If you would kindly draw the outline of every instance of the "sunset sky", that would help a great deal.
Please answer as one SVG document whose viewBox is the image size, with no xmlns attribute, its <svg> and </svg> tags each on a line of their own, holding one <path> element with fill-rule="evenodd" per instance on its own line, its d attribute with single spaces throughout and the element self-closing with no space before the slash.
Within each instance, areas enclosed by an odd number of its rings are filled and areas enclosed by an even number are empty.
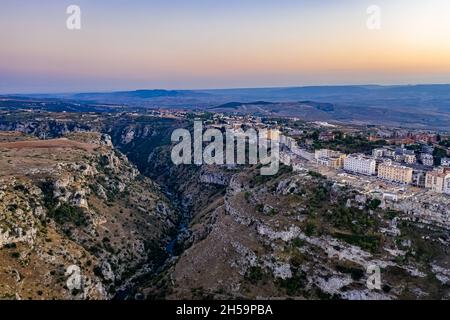
<svg viewBox="0 0 450 320">
<path fill-rule="evenodd" d="M 0 0 L 0 93 L 103 91 L 150 88 L 185 89 L 351 84 L 450 83 L 450 1 L 446 0 L 244 0 L 69 0 Z M 82 28 L 79 32 L 66 29 L 66 7 L 72 4 L 80 5 L 82 12 Z M 382 9 L 381 30 L 370 30 L 366 27 L 367 7 L 373 3 Z"/>
</svg>

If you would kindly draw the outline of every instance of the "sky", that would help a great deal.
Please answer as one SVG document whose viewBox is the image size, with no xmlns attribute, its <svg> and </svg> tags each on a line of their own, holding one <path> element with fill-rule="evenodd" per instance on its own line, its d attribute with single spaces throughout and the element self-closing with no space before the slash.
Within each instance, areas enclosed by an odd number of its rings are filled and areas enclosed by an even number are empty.
<svg viewBox="0 0 450 320">
<path fill-rule="evenodd" d="M 143 0 L 0 0 L 0 93 L 42 93 L 106 91 L 160 88 L 171 89 L 197 89 L 348 84 L 391 84 L 450 83 L 450 0 L 254 0 Z M 66 10 L 69 5 L 78 5 L 81 9 L 81 30 L 68 30 L 66 26 L 67 15 Z M 380 28 L 375 30 L 367 28 L 367 7 L 377 5 L 381 10 Z"/>
</svg>

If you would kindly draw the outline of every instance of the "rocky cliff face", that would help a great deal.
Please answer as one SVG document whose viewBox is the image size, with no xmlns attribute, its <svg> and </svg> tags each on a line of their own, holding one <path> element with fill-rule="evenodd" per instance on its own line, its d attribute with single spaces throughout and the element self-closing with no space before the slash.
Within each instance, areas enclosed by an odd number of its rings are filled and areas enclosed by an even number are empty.
<svg viewBox="0 0 450 320">
<path fill-rule="evenodd" d="M 45 119 L 40 120 L 30 119 L 24 119 L 17 121 L 13 120 L 9 121 L 6 119 L 0 119 L 0 131 L 14 131 L 37 136 L 37 137 L 46 138 L 59 137 L 68 133 L 73 132 L 79 132 L 92 131 L 92 126 L 87 125 L 77 121 L 59 121 L 55 119 L 50 119 Z"/>
<path fill-rule="evenodd" d="M 140 175 L 137 169 L 128 162 L 127 158 L 113 148 L 108 136 L 92 133 L 71 133 L 66 138 L 47 141 L 31 139 L 0 143 L 0 248 L 0 268 L 5 271 L 0 274 L 0 298 L 44 298 L 97 299 L 110 298 L 122 289 L 133 285 L 133 276 L 152 272 L 161 266 L 167 257 L 164 248 L 176 224 L 177 216 L 166 198 L 152 181 Z M 8 140 L 18 140 L 9 135 Z"/>
<path fill-rule="evenodd" d="M 273 177 L 260 177 L 254 168 L 246 169 L 234 174 L 223 195 L 210 200 L 215 204 L 191 222 L 190 229 L 195 234 L 201 234 L 174 262 L 166 274 L 168 286 L 165 291 L 170 298 L 283 298 L 287 297 L 296 298 L 388 299 L 409 298 L 449 298 L 450 293 L 442 280 L 447 279 L 440 268 L 449 271 L 448 245 L 439 241 L 445 231 L 427 231 L 431 239 L 424 240 L 420 225 L 408 221 L 399 222 L 403 215 L 396 211 L 387 211 L 375 205 L 371 200 L 351 189 L 339 186 L 314 173 L 293 173 L 282 166 L 281 173 Z M 380 289 L 369 289 L 366 283 L 370 275 L 367 271 L 372 266 L 379 267 L 382 272 Z"/>
<path fill-rule="evenodd" d="M 449 230 L 450 228 L 450 198 L 446 195 L 439 195 L 431 191 L 422 190 L 422 192 L 413 197 L 409 197 L 405 199 L 394 201 L 383 199 L 382 204 L 383 207 L 404 212 L 408 215 L 409 219 L 420 221 L 423 223 L 440 226 Z"/>
</svg>

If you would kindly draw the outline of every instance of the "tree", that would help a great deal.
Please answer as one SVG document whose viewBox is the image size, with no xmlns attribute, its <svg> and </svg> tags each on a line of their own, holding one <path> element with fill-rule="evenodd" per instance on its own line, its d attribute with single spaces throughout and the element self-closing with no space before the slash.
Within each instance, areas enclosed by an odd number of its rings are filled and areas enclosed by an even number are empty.
<svg viewBox="0 0 450 320">
<path fill-rule="evenodd" d="M 369 209 L 374 210 L 375 210 L 380 206 L 381 202 L 379 199 L 371 199 L 373 200 L 369 201 L 368 205 Z"/>
<path fill-rule="evenodd" d="M 439 165 L 441 164 L 441 159 L 446 157 L 447 155 L 447 151 L 445 149 L 436 147 L 433 152 L 434 160 L 434 164 L 438 166 Z"/>
</svg>

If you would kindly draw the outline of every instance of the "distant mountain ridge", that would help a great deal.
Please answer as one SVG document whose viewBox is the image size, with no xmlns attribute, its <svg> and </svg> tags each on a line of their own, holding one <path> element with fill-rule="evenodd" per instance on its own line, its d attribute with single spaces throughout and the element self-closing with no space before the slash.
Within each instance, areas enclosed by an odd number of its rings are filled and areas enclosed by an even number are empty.
<svg viewBox="0 0 450 320">
<path fill-rule="evenodd" d="M 388 86 L 376 85 L 352 85 L 330 86 L 316 86 L 257 88 L 219 89 L 197 90 L 176 90 L 154 89 L 144 89 L 129 91 L 103 92 L 91 92 L 70 94 L 14 95 L 22 97 L 32 97 L 59 98 L 90 101 L 95 102 L 109 102 L 114 99 L 132 102 L 138 101 L 145 102 L 155 101 L 159 102 L 163 99 L 168 99 L 172 102 L 182 100 L 195 101 L 202 104 L 208 103 L 210 107 L 235 101 L 244 103 L 255 102 L 271 102 L 314 101 L 335 103 L 345 101 L 352 101 L 357 103 L 368 100 L 382 100 L 386 99 L 397 101 L 409 98 L 420 99 L 450 99 L 450 84 L 431 84 L 429 85 L 392 85 Z M 333 102 L 330 98 L 338 100 Z"/>
<path fill-rule="evenodd" d="M 256 101 L 254 102 L 231 102 L 223 104 L 218 106 L 213 107 L 209 108 L 212 110 L 217 109 L 236 109 L 236 110 L 240 107 L 247 105 L 269 105 L 276 104 L 272 102 L 260 101 Z"/>
<path fill-rule="evenodd" d="M 200 97 L 207 96 L 207 94 L 198 93 L 193 91 L 183 90 L 171 90 L 157 89 L 149 90 L 141 89 L 143 90 L 126 91 L 122 91 L 106 93 L 80 93 L 72 95 L 70 98 L 80 100 L 100 102 L 111 102 L 111 100 L 125 102 L 139 100 L 146 100 L 158 98 L 172 98 L 181 97 L 179 98 Z"/>
<path fill-rule="evenodd" d="M 93 104 L 105 104 L 114 105 L 125 108 L 131 107 L 148 108 L 172 108 L 194 110 L 207 110 L 215 112 L 226 112 L 300 117 L 310 120 L 333 120 L 360 123 L 396 125 L 405 125 L 421 128 L 439 129 L 450 131 L 450 84 L 432 84 L 428 85 L 395 85 L 391 86 L 369 85 L 315 86 L 268 88 L 215 89 L 207 90 L 166 90 L 162 89 L 148 90 L 122 91 L 106 93 L 92 93 L 32 95 L 21 95 L 21 97 L 29 97 L 51 99 L 61 99 L 68 103 Z M 9 104 L 9 102 L 0 101 L 4 104 Z"/>
<path fill-rule="evenodd" d="M 333 112 L 335 109 L 333 104 L 310 101 L 291 102 L 285 103 L 279 103 L 263 101 L 256 101 L 254 102 L 232 102 L 209 108 L 209 110 L 219 112 L 251 113 L 256 114 L 267 114 L 287 116 L 298 116 L 306 112 L 310 115 L 318 116 L 317 112 L 314 115 L 314 110 L 321 112 Z"/>
</svg>

